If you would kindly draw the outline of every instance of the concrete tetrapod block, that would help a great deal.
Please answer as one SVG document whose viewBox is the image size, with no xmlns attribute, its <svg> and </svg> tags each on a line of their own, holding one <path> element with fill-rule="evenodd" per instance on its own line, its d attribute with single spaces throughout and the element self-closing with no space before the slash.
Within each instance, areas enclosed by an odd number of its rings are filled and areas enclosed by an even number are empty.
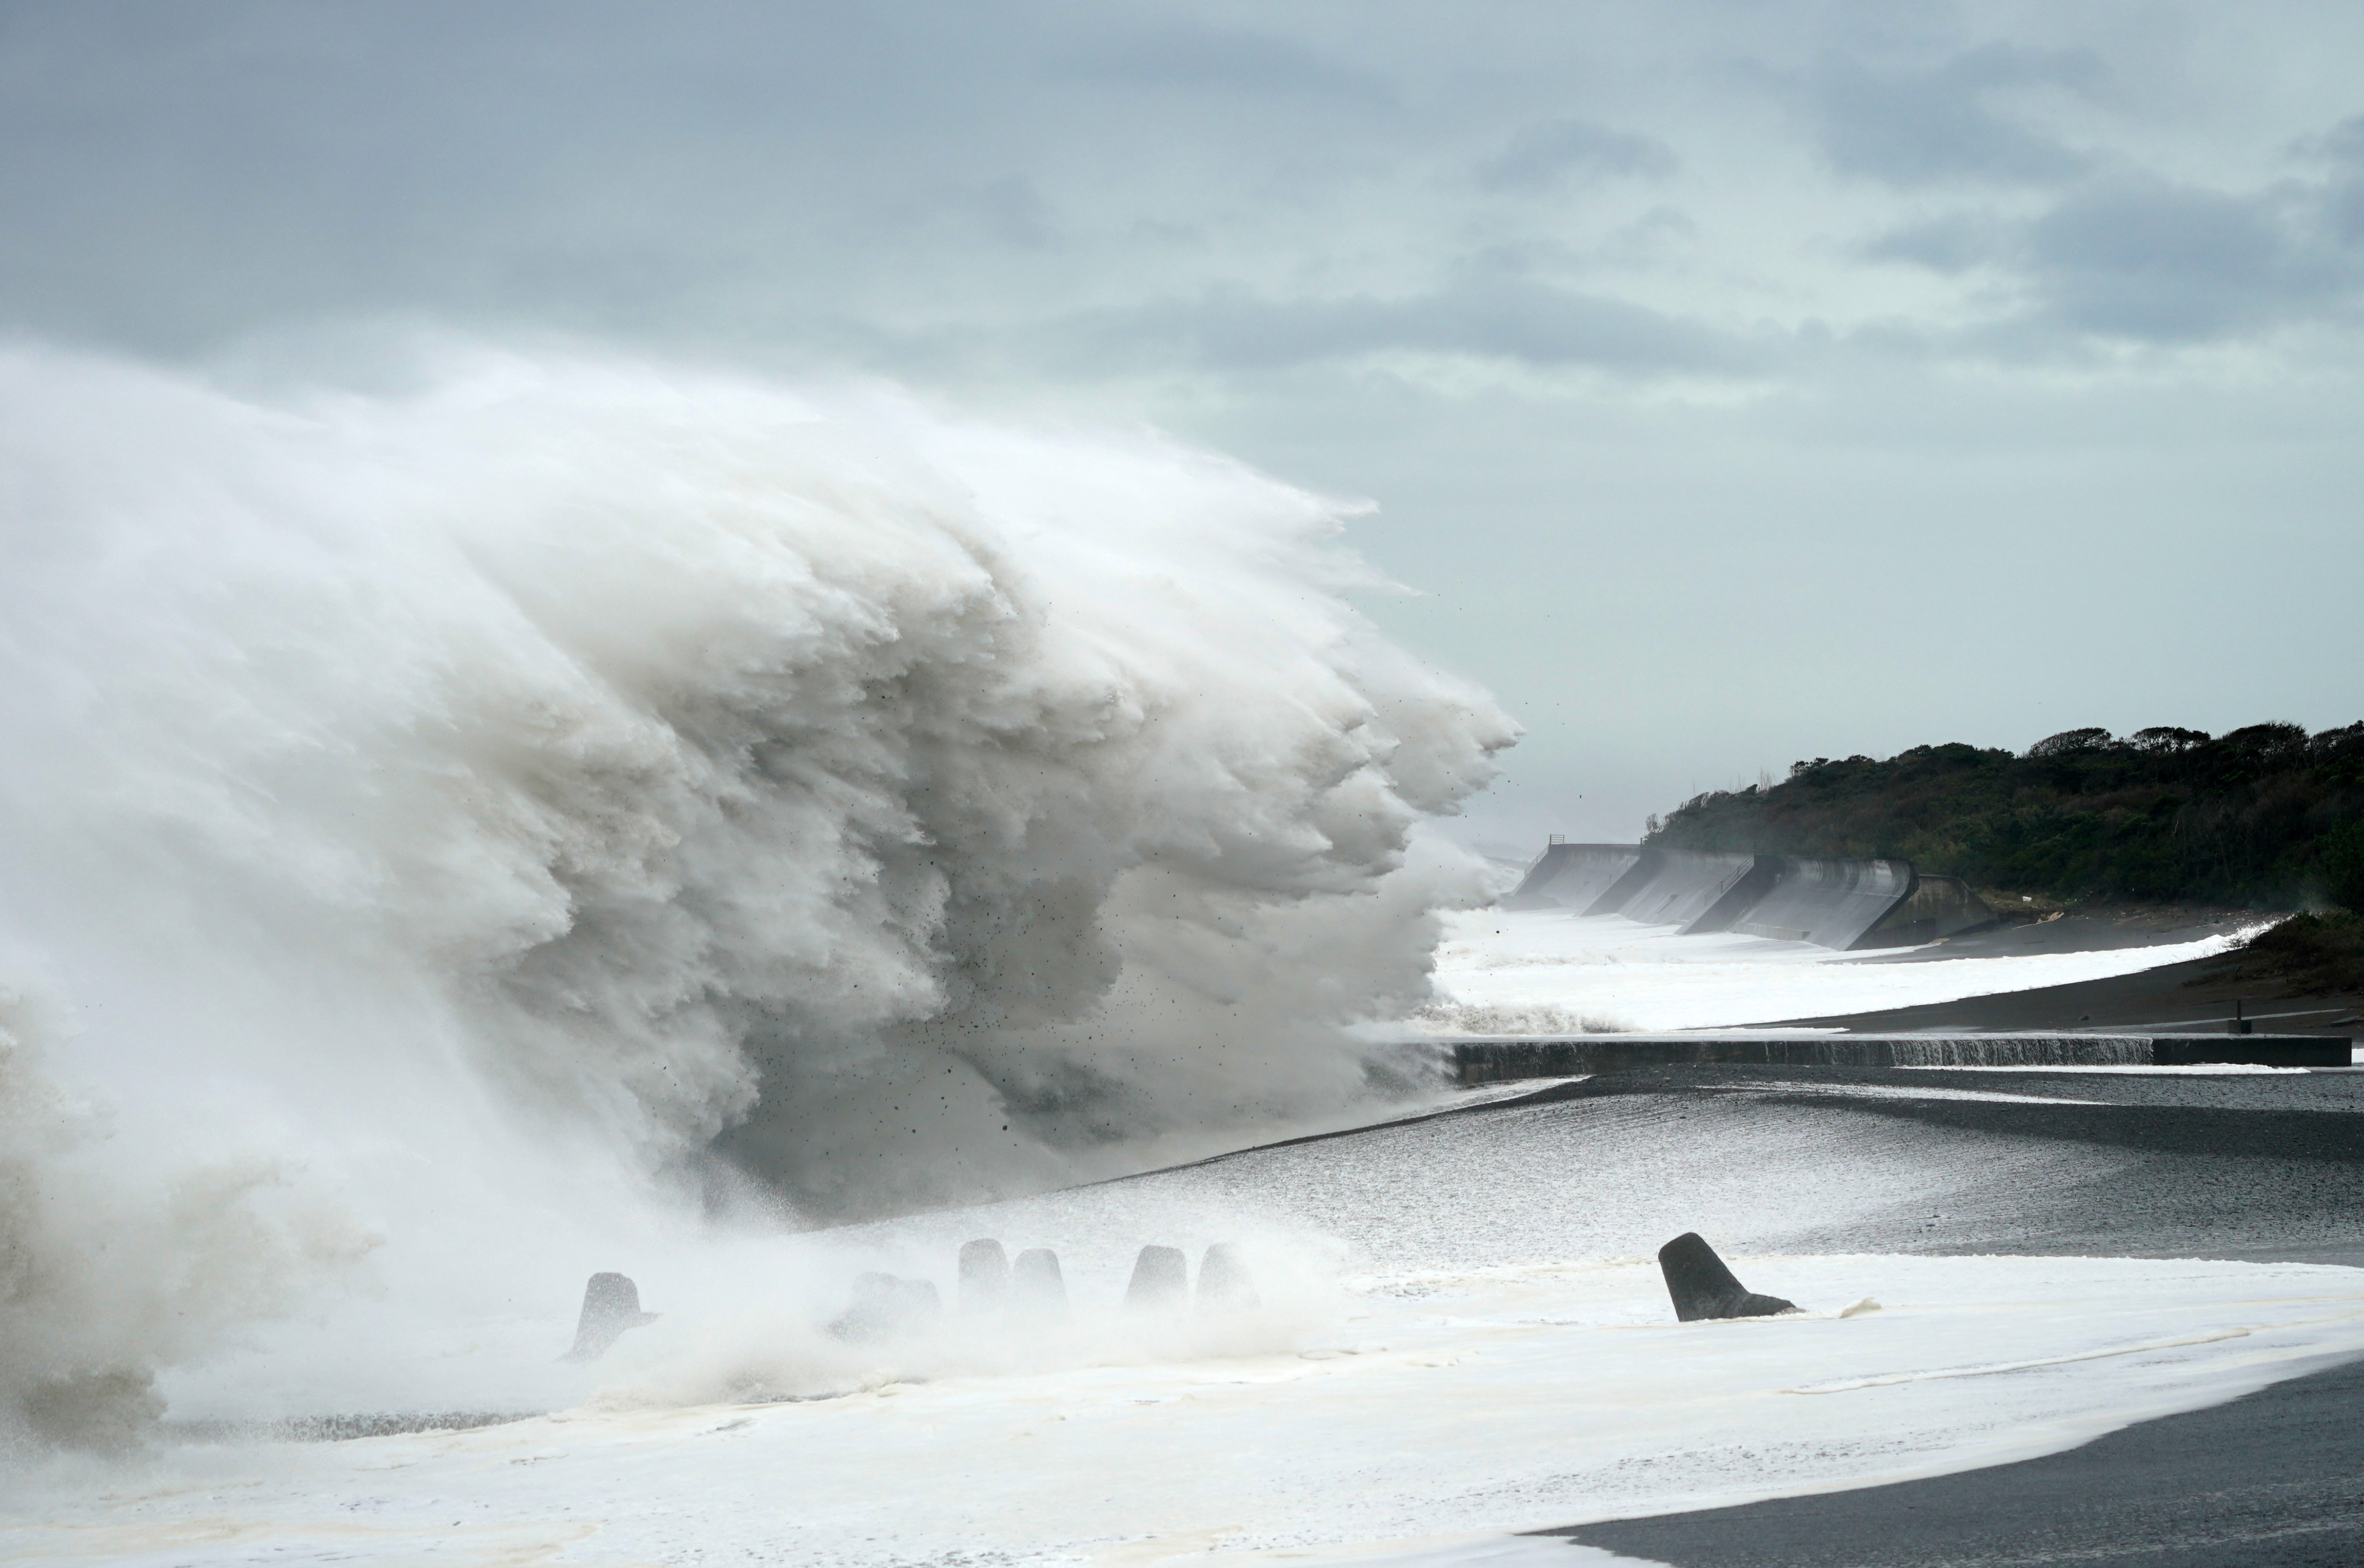
<svg viewBox="0 0 2364 1568">
<path fill-rule="evenodd" d="M 990 1316 L 1005 1310 L 1009 1292 L 1010 1272 L 1004 1250 L 997 1240 L 982 1239 L 965 1243 L 958 1256 L 958 1305 L 962 1316 Z"/>
<path fill-rule="evenodd" d="M 1231 1243 L 1215 1243 L 1206 1249 L 1199 1270 L 1196 1299 L 1200 1313 L 1252 1309 L 1261 1304 L 1239 1247 Z"/>
<path fill-rule="evenodd" d="M 655 1321 L 659 1315 L 641 1312 L 636 1283 L 619 1273 L 601 1272 L 588 1277 L 574 1346 L 562 1360 L 585 1363 L 598 1359 L 629 1329 Z"/>
<path fill-rule="evenodd" d="M 1125 1295 L 1125 1306 L 1129 1310 L 1167 1312 L 1186 1311 L 1189 1304 L 1189 1285 L 1187 1258 L 1179 1249 L 1153 1245 L 1142 1247 Z"/>
<path fill-rule="evenodd" d="M 874 1341 L 924 1331 L 934 1325 L 942 1310 L 936 1286 L 931 1282 L 901 1279 L 887 1273 L 873 1272 L 858 1275 L 853 1284 L 848 1309 L 828 1326 L 828 1332 L 840 1339 L 856 1341 Z"/>
<path fill-rule="evenodd" d="M 941 1298 L 937 1287 L 932 1282 L 924 1280 L 899 1280 L 896 1298 L 898 1325 L 903 1332 L 920 1332 L 933 1328 L 942 1317 Z"/>
<path fill-rule="evenodd" d="M 853 1280 L 848 1308 L 827 1326 L 831 1336 L 846 1340 L 869 1340 L 880 1338 L 891 1331 L 897 1281 L 893 1275 L 878 1272 L 865 1272 Z"/>
<path fill-rule="evenodd" d="M 1060 1265 L 1054 1251 L 1038 1248 L 1021 1251 L 1012 1264 L 1009 1314 L 1013 1320 L 1039 1324 L 1060 1323 L 1068 1319 L 1068 1304 Z"/>
<path fill-rule="evenodd" d="M 1769 1316 L 1798 1311 L 1790 1301 L 1748 1292 L 1705 1240 L 1695 1232 L 1678 1237 L 1659 1249 L 1658 1260 L 1679 1321 Z"/>
</svg>

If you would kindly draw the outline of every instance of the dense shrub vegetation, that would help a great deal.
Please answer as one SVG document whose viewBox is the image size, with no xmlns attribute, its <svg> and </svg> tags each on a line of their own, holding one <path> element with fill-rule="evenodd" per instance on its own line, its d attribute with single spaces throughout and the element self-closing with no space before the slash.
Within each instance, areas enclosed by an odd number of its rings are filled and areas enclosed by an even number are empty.
<svg viewBox="0 0 2364 1568">
<path fill-rule="evenodd" d="M 2187 983 L 2196 984 L 2232 980 L 2280 984 L 2286 994 L 2343 995 L 2364 992 L 2364 917 L 2346 911 L 2319 916 L 2302 914 L 2277 924 L 2243 942 L 2224 961 L 2225 970 Z"/>
<path fill-rule="evenodd" d="M 1964 875 L 1979 886 L 2080 899 L 2093 896 L 2217 902 L 2289 909 L 2325 901 L 2364 910 L 2364 722 L 2311 736 L 2299 725 L 2268 722 L 2213 738 L 2202 731 L 2159 727 L 2121 738 L 2090 728 L 2052 736 L 2020 754 L 1956 743 L 1915 748 L 1882 762 L 1861 756 L 1796 762 L 1785 783 L 1698 796 L 1653 827 L 1648 840 L 1669 847 L 1821 855 L 1908 857 L 1924 871 Z"/>
</svg>

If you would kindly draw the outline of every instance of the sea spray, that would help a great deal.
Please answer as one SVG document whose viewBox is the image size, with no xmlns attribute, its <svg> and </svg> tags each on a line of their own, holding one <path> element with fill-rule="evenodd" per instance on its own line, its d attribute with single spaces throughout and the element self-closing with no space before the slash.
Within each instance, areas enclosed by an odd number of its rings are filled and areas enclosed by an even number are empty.
<svg viewBox="0 0 2364 1568">
<path fill-rule="evenodd" d="M 635 1272 L 696 1227 L 679 1195 L 811 1221 L 1027 1190 L 1199 1152 L 1364 1093 L 1368 1069 L 1344 1026 L 1422 1005 L 1437 909 L 1478 894 L 1475 866 L 1406 854 L 1412 825 L 1479 788 L 1512 730 L 1486 697 L 1385 644 L 1344 599 L 1376 581 L 1335 543 L 1341 507 L 1159 438 L 996 428 L 884 395 L 813 395 L 705 372 L 443 349 L 403 392 L 237 395 L 193 377 L 35 349 L 0 356 L 0 673 L 9 761 L 0 775 L 0 935 L 34 953 L 75 1037 L 53 1051 L 57 1074 L 113 1107 L 130 1195 L 204 1169 L 267 1169 L 354 1236 L 383 1234 L 382 1357 L 318 1350 L 349 1399 L 403 1397 L 401 1322 L 460 1317 L 562 1316 L 591 1271 Z M 260 1316 L 324 1275 L 299 1245 L 221 1320 Z M 139 1370 L 201 1351 L 196 1340 L 132 1333 L 88 1364 Z"/>
<path fill-rule="evenodd" d="M 117 1155 L 104 1111 L 65 1091 L 48 1070 L 47 1053 L 71 1029 L 56 1001 L 21 975 L 0 985 L 0 1455 L 37 1443 L 117 1453 L 136 1447 L 165 1403 L 155 1388 L 156 1367 L 221 1350 L 242 1327 L 281 1315 L 314 1287 L 358 1283 L 356 1270 L 378 1240 L 297 1187 L 292 1172 L 263 1157 L 158 1169 Z"/>
</svg>

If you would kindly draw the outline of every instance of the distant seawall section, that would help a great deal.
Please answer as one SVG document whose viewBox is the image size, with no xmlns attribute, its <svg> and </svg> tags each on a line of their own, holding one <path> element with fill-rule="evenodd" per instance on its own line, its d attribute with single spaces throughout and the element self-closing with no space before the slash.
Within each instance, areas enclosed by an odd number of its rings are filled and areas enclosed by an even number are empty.
<svg viewBox="0 0 2364 1568">
<path fill-rule="evenodd" d="M 2337 1037 L 2245 1035 L 2112 1035 L 1812 1036 L 1724 1033 L 1701 1036 L 1599 1036 L 1567 1039 L 1493 1039 L 1432 1042 L 1449 1050 L 1452 1076 L 1464 1086 L 1678 1065 L 1890 1067 L 2242 1064 L 2345 1068 L 2350 1062 L 2351 1041 Z"/>
<path fill-rule="evenodd" d="M 1775 858 L 1740 853 L 1662 851 L 1644 862 L 1651 872 L 1615 912 L 1645 924 L 1678 926 L 1684 934 L 1730 930 L 1737 919 L 1770 894 L 1778 876 L 1778 866 L 1767 864 Z"/>
<path fill-rule="evenodd" d="M 1771 887 L 1730 928 L 1744 934 L 1809 942 L 1838 950 L 1855 946 L 1912 894 L 1916 878 L 1911 862 L 1898 859 L 1845 860 L 1759 857 L 1779 862 Z"/>
<path fill-rule="evenodd" d="M 1850 860 L 1669 850 L 1643 845 L 1553 842 L 1503 904 L 1512 909 L 1564 908 L 1586 916 L 1616 914 L 1643 923 L 1676 926 L 1680 935 L 1723 931 L 1807 942 L 1836 950 L 1915 945 L 1992 923 L 1997 917 L 1957 877 L 1922 877 L 1910 862 L 1899 859 Z"/>
<path fill-rule="evenodd" d="M 1533 865 L 1506 904 L 1513 907 L 1565 907 L 1583 915 L 1611 913 L 1621 907 L 1627 892 L 1625 882 L 1648 851 L 1636 845 L 1565 843 L 1554 841 Z"/>
</svg>

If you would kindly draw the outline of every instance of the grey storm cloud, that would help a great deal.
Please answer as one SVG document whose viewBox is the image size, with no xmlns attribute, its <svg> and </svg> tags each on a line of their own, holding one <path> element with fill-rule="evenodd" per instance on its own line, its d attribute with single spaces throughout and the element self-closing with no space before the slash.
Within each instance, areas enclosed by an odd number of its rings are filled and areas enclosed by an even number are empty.
<svg viewBox="0 0 2364 1568">
<path fill-rule="evenodd" d="M 1476 173 L 1479 183 L 1489 190 L 1517 190 L 1544 187 L 1573 175 L 1594 177 L 1634 176 L 1663 178 L 1674 172 L 1679 164 L 1672 150 L 1657 139 L 1619 131 L 1581 119 L 1561 118 L 1521 128 L 1500 152 L 1481 162 Z"/>
<path fill-rule="evenodd" d="M 1879 69 L 1845 56 L 1825 57 L 1801 83 L 1822 150 L 1836 170 L 1903 187 L 1970 179 L 2043 184 L 2073 178 L 2090 167 L 2090 159 L 2015 118 L 2000 101 L 2014 90 L 2050 86 L 2081 94 L 2099 84 L 2105 73 L 2102 61 L 2090 51 L 2034 49 L 1998 42 L 1968 50 L 1930 66 Z"/>
<path fill-rule="evenodd" d="M 2051 193 L 2046 210 L 1900 212 L 1851 261 L 2009 280 L 2020 334 L 2192 341 L 2323 314 L 2347 298 L 2352 241 L 2364 222 L 2352 124 L 2310 144 L 2328 173 L 2242 192 L 2147 171 L 2139 144 L 2073 148 L 2042 122 L 2045 105 L 2133 92 L 2101 46 L 1991 38 L 1906 47 L 1901 25 L 1848 32 L 1808 7 L 1673 6 L 1643 28 L 1611 7 L 1512 7 L 1498 18 L 1495 50 L 1473 58 L 1413 9 L 1311 6 L 1284 15 L 1225 6 L 695 4 L 667 17 L 615 3 L 162 8 L 102 1 L 0 9 L 0 325 L 183 350 L 290 320 L 390 311 L 695 342 L 772 342 L 871 358 L 902 344 L 933 374 L 955 343 L 981 361 L 1132 373 L 1170 345 L 1184 364 L 1231 374 L 1407 351 L 1643 373 L 1769 374 L 1816 291 L 1844 304 L 1842 281 L 1730 294 L 1761 261 L 1716 215 L 1765 191 L 1781 148 L 1752 113 L 1803 108 L 1803 146 L 1843 178 L 1920 197 Z M 1527 246 L 1577 258 L 1556 282 L 1489 268 L 1487 255 Z M 1772 186 L 1803 244 L 1826 194 L 1790 174 Z M 1772 334 L 1713 324 L 1787 314 Z"/>
<path fill-rule="evenodd" d="M 2301 150 L 2329 166 L 2319 177 L 2283 179 L 2245 192 L 2126 176 L 2081 183 L 2031 217 L 2005 220 L 1987 211 L 1958 212 L 1893 229 L 1863 247 L 1868 258 L 1910 263 L 1947 274 L 1984 268 L 2013 281 L 2020 301 L 2002 336 L 2020 345 L 2061 334 L 2164 344 L 2198 342 L 2343 312 L 2364 293 L 2364 117 L 2302 142 Z"/>
<path fill-rule="evenodd" d="M 2300 156 L 2328 162 L 2332 170 L 2323 182 L 2318 206 L 2324 229 L 2330 238 L 2346 246 L 2364 245 L 2364 113 L 2342 121 L 2322 136 L 2304 139 L 2293 150 Z"/>
<path fill-rule="evenodd" d="M 1422 651 L 1492 684 L 1531 723 L 1509 797 L 1533 779 L 1531 828 L 1607 836 L 1757 765 L 1957 738 L 2015 745 L 2077 724 L 2350 722 L 2346 589 L 2364 571 L 2352 519 L 2364 393 L 2364 13 L 2349 0 L 2110 0 L 2053 7 L 2010 0 L 1503 0 L 1464 7 L 1401 0 L 206 0 L 0 1 L 0 335 L 296 378 L 371 373 L 374 336 L 438 330 L 916 385 L 925 395 L 1171 428 L 1310 486 L 1379 502 L 1354 533 L 1378 566 L 1429 592 L 1372 611 Z M 2160 639 L 2159 625 L 2205 622 L 2242 583 L 2278 611 L 2275 639 Z M 1961 657 L 1900 649 L 1923 614 L 1972 630 Z M 1600 584 L 1681 583 L 1680 596 L 1589 588 Z M 2290 536 L 2280 558 L 2257 549 L 2262 517 Z M 1768 636 L 1768 604 L 1812 635 Z"/>
<path fill-rule="evenodd" d="M 2029 225 L 2024 239 L 2026 273 L 2042 306 L 2080 329 L 2098 335 L 2164 342 L 2213 339 L 2250 325 L 2309 314 L 2351 292 L 2364 277 L 2363 256 L 2321 241 L 2311 203 L 2161 184 L 2130 184 L 2080 192 Z"/>
<path fill-rule="evenodd" d="M 1198 24 L 1152 22 L 1102 45 L 1067 56 L 1068 68 L 1079 75 L 1117 81 L 1143 88 L 1282 98 L 1343 99 L 1374 106 L 1390 105 L 1396 95 L 1385 81 L 1347 68 L 1297 41 L 1245 29 L 1229 29 Z"/>
<path fill-rule="evenodd" d="M 1942 273 L 1957 273 L 1996 261 L 2002 248 L 2004 226 L 1988 213 L 1954 213 L 1901 226 L 1879 235 L 1858 248 L 1866 260 L 1911 263 Z"/>
</svg>

